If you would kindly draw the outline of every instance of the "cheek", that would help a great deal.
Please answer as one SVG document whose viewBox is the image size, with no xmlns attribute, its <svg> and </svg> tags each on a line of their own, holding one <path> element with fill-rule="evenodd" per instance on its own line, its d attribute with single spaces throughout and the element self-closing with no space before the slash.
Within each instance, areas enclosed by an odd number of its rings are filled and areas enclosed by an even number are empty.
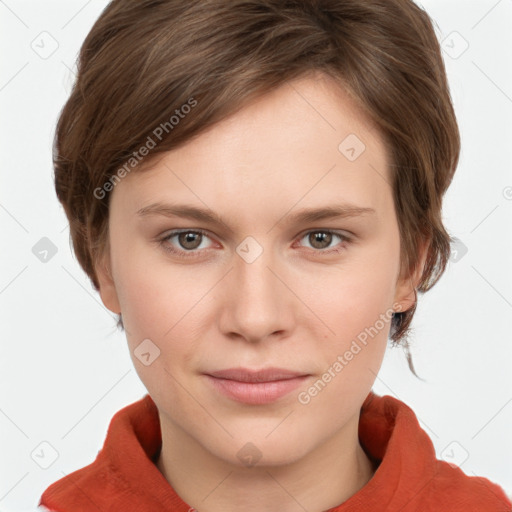
<svg viewBox="0 0 512 512">
<path fill-rule="evenodd" d="M 380 319 L 382 315 L 390 316 L 395 290 L 395 275 L 398 269 L 398 256 L 391 251 L 385 254 L 381 251 L 373 251 L 373 254 L 364 255 L 361 250 L 361 257 L 347 258 L 347 263 L 343 262 L 338 266 L 322 274 L 318 272 L 313 275 L 297 280 L 301 285 L 297 293 L 308 298 L 304 302 L 311 305 L 311 309 L 323 320 L 328 327 L 329 337 L 336 339 L 342 344 L 354 338 L 363 330 L 372 326 L 378 321 L 378 325 L 382 330 Z"/>
<path fill-rule="evenodd" d="M 152 260 L 150 252 L 141 247 L 131 247 L 130 250 L 123 251 L 122 239 L 117 246 L 118 250 L 113 256 L 113 264 L 115 271 L 115 283 L 126 333 L 129 342 L 135 343 L 138 338 L 160 338 L 173 324 L 173 318 L 169 316 L 169 312 L 175 311 L 180 300 L 176 291 L 180 289 L 180 284 L 173 276 L 167 275 L 161 264 Z M 166 304 L 166 312 L 162 309 Z"/>
<path fill-rule="evenodd" d="M 329 283 L 326 294 L 319 294 L 314 309 L 333 332 L 317 338 L 315 354 L 322 362 L 319 378 L 308 388 L 302 389 L 298 401 L 309 418 L 322 418 L 322 422 L 330 424 L 333 430 L 339 427 L 340 419 L 348 417 L 366 397 L 379 371 L 386 349 L 391 321 L 395 264 L 392 258 L 377 264 L 369 265 L 362 262 L 340 270 L 324 282 Z"/>
<path fill-rule="evenodd" d="M 139 377 L 153 396 L 158 397 L 165 401 L 170 396 L 180 396 L 180 389 L 179 385 L 199 348 L 201 336 L 196 334 L 194 326 L 198 321 L 195 307 L 201 307 L 200 299 L 206 292 L 209 287 L 195 285 L 186 275 L 167 264 L 157 263 L 141 266 L 142 254 L 132 251 L 128 257 L 119 262 L 116 275 L 116 284 L 130 356 Z M 142 354 L 150 353 L 146 361 Z M 182 404 L 183 409 L 191 405 Z"/>
<path fill-rule="evenodd" d="M 203 271 L 193 270 L 191 266 L 180 266 L 167 260 L 154 248 L 150 249 L 142 245 L 138 248 L 132 247 L 125 257 L 116 259 L 116 286 L 128 343 L 132 352 L 145 337 L 151 339 L 160 349 L 163 355 L 169 354 L 171 345 L 173 358 L 186 357 L 194 350 L 196 341 L 201 338 L 196 334 L 205 302 L 205 297 L 215 281 L 206 267 Z"/>
</svg>

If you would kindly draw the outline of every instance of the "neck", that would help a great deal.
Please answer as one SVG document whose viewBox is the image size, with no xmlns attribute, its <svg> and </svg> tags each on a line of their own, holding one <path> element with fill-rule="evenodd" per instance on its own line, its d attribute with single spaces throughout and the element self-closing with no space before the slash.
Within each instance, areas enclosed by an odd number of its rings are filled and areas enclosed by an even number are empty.
<svg viewBox="0 0 512 512">
<path fill-rule="evenodd" d="M 239 511 L 254 512 L 263 510 L 285 512 L 297 512 L 307 510 L 311 512 L 327 510 L 341 504 L 363 487 L 373 475 L 374 469 L 370 460 L 360 445 L 357 434 L 359 414 L 344 428 L 301 459 L 282 465 L 244 467 L 216 457 L 177 426 L 162 422 L 162 449 L 157 462 L 158 468 L 182 500 L 201 512 L 232 512 Z"/>
</svg>

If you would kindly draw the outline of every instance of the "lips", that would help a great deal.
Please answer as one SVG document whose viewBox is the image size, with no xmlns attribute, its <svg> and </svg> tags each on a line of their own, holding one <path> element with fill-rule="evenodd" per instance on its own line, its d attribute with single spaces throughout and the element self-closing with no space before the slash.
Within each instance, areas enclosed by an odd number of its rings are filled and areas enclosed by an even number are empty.
<svg viewBox="0 0 512 512">
<path fill-rule="evenodd" d="M 287 380 L 308 375 L 308 373 L 292 371 L 281 368 L 269 368 L 261 370 L 254 370 L 242 368 L 233 368 L 208 373 L 206 374 L 214 377 L 242 382 L 256 383 L 267 382 L 271 382 L 283 380 Z"/>
<path fill-rule="evenodd" d="M 303 385 L 309 374 L 280 368 L 269 368 L 261 370 L 252 370 L 244 368 L 232 368 L 211 372 L 205 375 L 206 379 L 213 389 L 231 400 L 247 404 L 260 405 L 272 403 L 288 395 L 299 386 Z"/>
</svg>

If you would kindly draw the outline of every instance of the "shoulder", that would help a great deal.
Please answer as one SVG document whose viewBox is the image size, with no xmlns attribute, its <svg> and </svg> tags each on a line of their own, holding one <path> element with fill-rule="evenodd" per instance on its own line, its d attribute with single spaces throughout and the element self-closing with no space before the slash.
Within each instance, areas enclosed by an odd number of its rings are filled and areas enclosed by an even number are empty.
<svg viewBox="0 0 512 512">
<path fill-rule="evenodd" d="M 379 486 L 393 488 L 395 503 L 399 503 L 399 509 L 404 512 L 512 512 L 511 500 L 500 486 L 483 477 L 468 476 L 456 465 L 437 459 L 434 445 L 428 435 L 421 427 L 413 410 L 403 402 L 390 396 L 379 396 L 371 393 L 363 404 L 359 428 L 360 438 L 366 450 L 376 459 L 382 461 L 374 477 L 374 491 Z"/>
<path fill-rule="evenodd" d="M 431 481 L 425 487 L 425 491 L 420 498 L 429 504 L 429 508 L 423 510 L 436 511 L 443 510 L 473 512 L 512 512 L 512 503 L 502 488 L 498 485 L 483 477 L 466 475 L 460 468 L 444 461 L 436 460 L 435 474 Z"/>
</svg>

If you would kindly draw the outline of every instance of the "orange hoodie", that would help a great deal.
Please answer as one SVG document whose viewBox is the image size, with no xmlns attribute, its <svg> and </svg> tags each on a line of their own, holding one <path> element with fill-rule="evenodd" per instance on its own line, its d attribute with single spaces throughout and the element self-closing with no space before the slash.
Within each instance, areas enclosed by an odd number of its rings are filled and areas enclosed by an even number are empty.
<svg viewBox="0 0 512 512">
<path fill-rule="evenodd" d="M 436 459 L 433 443 L 420 426 L 413 411 L 401 401 L 389 396 L 379 396 L 371 392 L 362 406 L 359 425 L 359 440 L 367 454 L 377 461 L 378 468 L 368 483 L 346 501 L 327 512 L 512 512 L 512 504 L 500 487 L 484 478 L 467 476 L 457 467 Z M 143 512 L 189 512 L 194 510 L 180 498 L 155 465 L 161 449 L 161 433 L 157 407 L 148 393 L 140 400 L 118 411 L 111 420 L 103 448 L 91 464 L 68 475 L 49 486 L 40 498 L 41 509 L 59 512 Z"/>
</svg>

